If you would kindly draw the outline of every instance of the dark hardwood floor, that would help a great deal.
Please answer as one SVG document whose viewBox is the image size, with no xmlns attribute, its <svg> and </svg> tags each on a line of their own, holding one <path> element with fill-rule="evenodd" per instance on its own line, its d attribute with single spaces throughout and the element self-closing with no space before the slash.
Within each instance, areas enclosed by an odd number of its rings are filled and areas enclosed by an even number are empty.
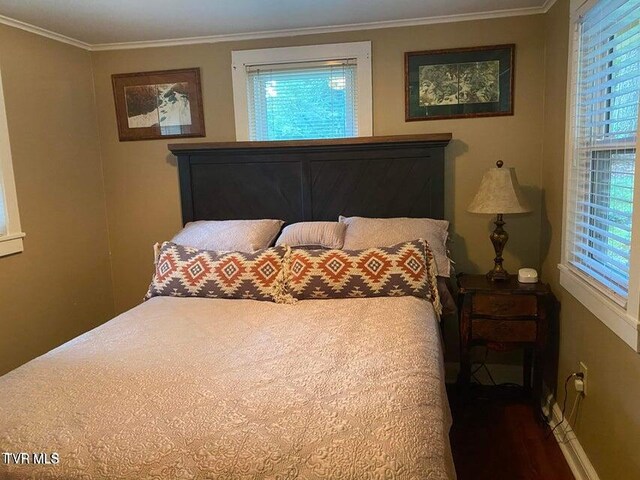
<svg viewBox="0 0 640 480">
<path fill-rule="evenodd" d="M 531 403 L 522 398 L 518 389 L 501 387 L 474 387 L 466 397 L 460 394 L 455 386 L 448 386 L 448 393 L 454 421 L 450 436 L 458 480 L 573 480 L 574 478 L 553 435 L 547 435 L 549 429 L 536 419 Z"/>
</svg>

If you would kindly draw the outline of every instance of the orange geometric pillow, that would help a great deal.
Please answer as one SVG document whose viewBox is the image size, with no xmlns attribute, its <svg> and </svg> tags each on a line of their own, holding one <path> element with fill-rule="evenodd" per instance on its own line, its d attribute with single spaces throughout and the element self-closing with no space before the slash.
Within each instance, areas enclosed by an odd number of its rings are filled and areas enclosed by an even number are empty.
<svg viewBox="0 0 640 480">
<path fill-rule="evenodd" d="M 380 247 L 361 250 L 322 250 L 292 249 L 289 264 L 288 291 L 296 299 L 348 298 L 390 296 L 414 296 L 432 301 L 438 312 L 440 305 L 436 282 L 436 269 L 433 255 L 426 242 L 422 239 L 386 247 Z"/>
<path fill-rule="evenodd" d="M 160 248 L 157 258 L 155 271 L 145 299 L 157 296 L 198 297 L 235 299 L 252 299 L 266 301 L 283 301 L 285 290 L 285 277 L 283 269 L 283 262 L 289 247 L 283 246 L 265 249 L 253 253 L 235 252 L 219 252 L 186 247 L 170 242 L 164 242 Z"/>
</svg>

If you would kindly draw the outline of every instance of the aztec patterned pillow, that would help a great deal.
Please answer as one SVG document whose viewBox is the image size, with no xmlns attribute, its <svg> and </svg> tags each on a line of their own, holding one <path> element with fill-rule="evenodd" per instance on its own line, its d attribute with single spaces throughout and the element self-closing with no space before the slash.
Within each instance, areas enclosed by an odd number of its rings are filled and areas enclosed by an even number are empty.
<svg viewBox="0 0 640 480">
<path fill-rule="evenodd" d="M 343 248 L 348 249 L 361 249 L 373 247 L 394 245 L 403 242 L 410 241 L 417 238 L 422 238 L 427 241 L 435 259 L 438 276 L 451 277 L 451 261 L 448 256 L 448 250 L 447 246 L 449 221 L 426 218 L 409 218 L 405 217 L 385 218 L 348 217 L 340 216 L 339 221 L 347 225 Z"/>
<path fill-rule="evenodd" d="M 437 312 L 441 313 L 441 308 L 436 283 L 436 268 L 432 252 L 425 241 L 421 239 L 385 247 L 380 247 L 361 250 L 318 250 L 292 249 L 289 263 L 288 289 L 294 299 L 311 299 L 398 296 L 413 296 L 426 299 L 432 302 Z"/>
<path fill-rule="evenodd" d="M 288 297 L 285 290 L 285 275 L 283 264 L 290 252 L 289 246 L 282 246 L 260 250 L 254 253 L 234 252 L 220 252 L 186 247 L 170 242 L 164 242 L 158 251 L 155 270 L 149 289 L 144 300 L 157 296 L 198 297 L 236 299 L 251 299 L 287 303 Z"/>
</svg>

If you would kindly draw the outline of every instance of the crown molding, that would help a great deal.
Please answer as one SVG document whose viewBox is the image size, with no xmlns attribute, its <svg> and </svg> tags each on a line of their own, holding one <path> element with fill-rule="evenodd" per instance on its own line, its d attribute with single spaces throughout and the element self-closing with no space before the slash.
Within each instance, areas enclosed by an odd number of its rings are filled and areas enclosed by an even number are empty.
<svg viewBox="0 0 640 480">
<path fill-rule="evenodd" d="M 179 46 L 186 45 L 214 43 L 307 35 L 317 34 L 404 27 L 470 21 L 530 15 L 544 14 L 552 7 L 556 0 L 546 0 L 542 6 L 499 10 L 484 12 L 415 18 L 410 19 L 382 21 L 318 27 L 307 27 L 291 29 L 252 32 L 157 40 L 91 44 L 8 17 L 0 15 L 0 23 L 17 28 L 90 51 L 101 51 Z"/>
<path fill-rule="evenodd" d="M 0 24 L 2 24 L 13 27 L 38 35 L 83 49 L 90 50 L 92 46 L 89 44 L 61 34 L 24 22 L 6 16 L 0 15 Z"/>
<path fill-rule="evenodd" d="M 94 44 L 89 49 L 94 51 L 148 48 L 237 41 L 271 38 L 354 31 L 404 27 L 489 19 L 540 14 L 545 13 L 543 6 L 475 13 L 416 18 L 410 19 L 372 22 L 318 27 L 308 27 L 293 29 L 265 31 L 231 34 L 194 37 L 162 40 L 100 44 Z"/>
</svg>

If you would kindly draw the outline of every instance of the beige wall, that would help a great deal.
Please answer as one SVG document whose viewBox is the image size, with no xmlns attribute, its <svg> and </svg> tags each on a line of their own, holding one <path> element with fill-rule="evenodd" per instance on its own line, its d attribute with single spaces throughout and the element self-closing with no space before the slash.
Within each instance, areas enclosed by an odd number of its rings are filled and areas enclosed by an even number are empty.
<svg viewBox="0 0 640 480">
<path fill-rule="evenodd" d="M 90 56 L 88 52 L 19 30 L 0 25 L 0 60 L 16 184 L 23 230 L 27 233 L 24 253 L 0 258 L 0 375 L 106 320 L 114 313 L 108 251 L 105 207 Z"/>
<path fill-rule="evenodd" d="M 588 396 L 583 400 L 575 430 L 579 440 L 602 480 L 640 479 L 640 411 L 637 406 L 640 395 L 640 356 L 630 348 L 559 285 L 559 274 L 556 266 L 560 260 L 562 226 L 563 170 L 568 42 L 569 34 L 569 0 L 559 0 L 546 16 L 546 56 L 544 131 L 544 148 L 542 169 L 544 208 L 548 219 L 543 222 L 542 253 L 543 276 L 549 281 L 562 303 L 560 334 L 560 361 L 558 377 L 561 386 L 568 374 L 577 370 L 579 360 L 587 363 L 589 375 Z M 559 400 L 563 400 L 563 392 L 559 391 Z M 575 398 L 571 392 L 569 402 Z"/>
<path fill-rule="evenodd" d="M 507 267 L 514 270 L 523 265 L 542 266 L 542 275 L 562 300 L 559 383 L 583 360 L 589 366 L 589 395 L 583 402 L 575 431 L 602 479 L 640 478 L 640 457 L 636 454 L 640 435 L 640 415 L 638 411 L 640 358 L 559 286 L 557 268 L 560 248 L 568 26 L 568 0 L 559 0 L 547 15 L 233 43 L 90 53 L 0 25 L 0 58 L 22 222 L 27 235 L 24 253 L 0 259 L 0 374 L 108 319 L 114 311 L 123 311 L 139 302 L 151 274 L 151 244 L 169 237 L 180 227 L 179 198 L 175 162 L 166 149 L 166 141 L 118 142 L 110 79 L 112 73 L 199 66 L 202 70 L 208 140 L 235 140 L 229 52 L 236 49 L 368 40 L 373 41 L 374 132 L 378 135 L 412 133 L 453 132 L 454 140 L 447 150 L 447 218 L 453 222 L 453 255 L 460 271 L 482 271 L 489 268 L 493 250 L 484 234 L 490 232 L 490 218 L 465 213 L 483 171 L 500 158 L 516 168 L 535 211 L 528 215 L 507 218 L 511 238 L 506 251 Z M 500 43 L 517 43 L 515 117 L 405 123 L 403 109 L 403 55 L 405 51 Z M 111 244 L 113 285 L 112 291 L 107 236 Z"/>
<path fill-rule="evenodd" d="M 230 63 L 232 50 L 280 46 L 371 40 L 373 53 L 373 82 L 374 134 L 379 135 L 441 132 L 452 132 L 454 140 L 447 149 L 446 194 L 446 217 L 453 222 L 453 255 L 462 271 L 482 271 L 490 269 L 493 252 L 488 236 L 491 226 L 490 217 L 467 214 L 465 210 L 479 184 L 482 173 L 499 159 L 516 168 L 521 183 L 525 186 L 535 212 L 507 219 L 507 228 L 512 234 L 506 253 L 506 267 L 514 270 L 523 265 L 539 267 L 540 200 L 539 196 L 542 143 L 542 108 L 544 56 L 543 15 L 480 21 L 229 43 L 206 44 L 176 47 L 96 52 L 92 54 L 94 68 L 102 155 L 104 164 L 106 195 L 113 269 L 116 310 L 122 311 L 138 303 L 143 295 L 151 274 L 151 244 L 169 238 L 181 227 L 176 163 L 167 150 L 167 141 L 118 142 L 110 74 L 187 67 L 201 67 L 206 127 L 209 141 L 235 140 L 233 103 Z M 404 122 L 404 51 L 447 48 L 516 42 L 515 116 L 508 117 L 420 122 Z"/>
</svg>

